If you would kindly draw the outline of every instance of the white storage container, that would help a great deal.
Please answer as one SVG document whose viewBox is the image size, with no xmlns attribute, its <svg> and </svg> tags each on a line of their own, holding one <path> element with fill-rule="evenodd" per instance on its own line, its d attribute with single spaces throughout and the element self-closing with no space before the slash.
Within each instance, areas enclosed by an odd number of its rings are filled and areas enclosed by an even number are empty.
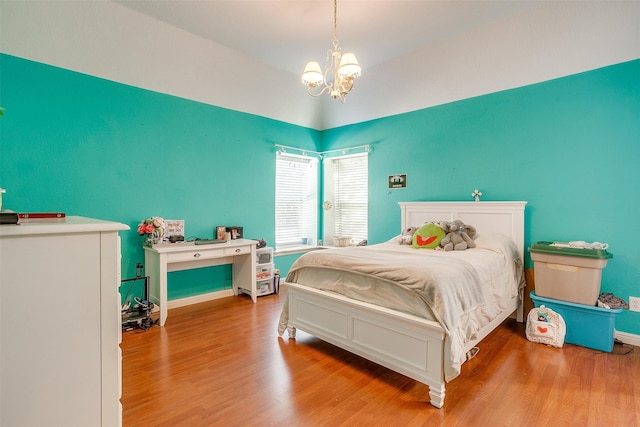
<svg viewBox="0 0 640 427">
<path fill-rule="evenodd" d="M 592 306 L 596 304 L 600 291 L 602 270 L 613 255 L 604 250 L 585 249 L 553 246 L 551 242 L 538 242 L 529 248 L 534 267 L 535 292 L 537 296 Z"/>
<path fill-rule="evenodd" d="M 273 294 L 275 289 L 274 281 L 273 276 L 274 278 L 273 247 L 265 247 L 256 250 L 256 295 L 261 296 Z"/>
</svg>

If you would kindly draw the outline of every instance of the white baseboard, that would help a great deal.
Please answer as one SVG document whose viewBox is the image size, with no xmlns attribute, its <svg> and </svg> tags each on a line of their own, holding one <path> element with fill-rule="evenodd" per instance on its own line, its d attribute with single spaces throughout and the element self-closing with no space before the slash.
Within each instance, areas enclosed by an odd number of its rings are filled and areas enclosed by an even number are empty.
<svg viewBox="0 0 640 427">
<path fill-rule="evenodd" d="M 216 291 L 212 292 L 189 297 L 171 300 L 167 302 L 167 309 L 170 309 L 199 303 L 209 301 L 234 295 L 232 289 L 225 289 L 227 290 Z"/>
<path fill-rule="evenodd" d="M 625 332 L 615 331 L 615 338 L 621 341 L 626 344 L 632 345 L 640 347 L 640 335 L 631 334 Z"/>
</svg>

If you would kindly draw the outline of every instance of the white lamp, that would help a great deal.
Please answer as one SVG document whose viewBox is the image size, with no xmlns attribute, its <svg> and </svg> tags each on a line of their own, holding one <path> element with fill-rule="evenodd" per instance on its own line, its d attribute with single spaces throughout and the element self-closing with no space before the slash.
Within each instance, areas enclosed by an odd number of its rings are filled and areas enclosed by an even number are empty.
<svg viewBox="0 0 640 427">
<path fill-rule="evenodd" d="M 351 53 L 344 53 L 341 58 L 338 73 L 340 77 L 349 77 L 356 78 L 360 76 L 361 72 L 361 68 L 355 56 L 355 54 Z"/>
<path fill-rule="evenodd" d="M 320 66 L 318 62 L 312 61 L 307 64 L 302 75 L 302 83 L 311 88 L 314 88 L 319 85 L 323 84 L 323 75 Z"/>
</svg>

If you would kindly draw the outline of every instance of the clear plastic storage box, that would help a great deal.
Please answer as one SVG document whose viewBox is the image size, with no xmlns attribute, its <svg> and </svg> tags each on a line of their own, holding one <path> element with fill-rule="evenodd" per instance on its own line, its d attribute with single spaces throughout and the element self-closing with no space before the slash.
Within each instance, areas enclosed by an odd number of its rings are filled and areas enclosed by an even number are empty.
<svg viewBox="0 0 640 427">
<path fill-rule="evenodd" d="M 256 250 L 256 263 L 259 264 L 268 264 L 273 263 L 273 248 L 271 247 L 265 247 Z"/>
<path fill-rule="evenodd" d="M 257 295 L 257 296 L 261 296 L 266 295 L 273 293 L 273 283 L 272 279 L 267 279 L 269 280 L 257 281 L 256 285 Z"/>
<path fill-rule="evenodd" d="M 273 264 L 266 264 L 264 265 L 260 265 L 256 267 L 256 280 L 263 280 L 270 279 L 272 278 L 273 268 Z"/>
</svg>

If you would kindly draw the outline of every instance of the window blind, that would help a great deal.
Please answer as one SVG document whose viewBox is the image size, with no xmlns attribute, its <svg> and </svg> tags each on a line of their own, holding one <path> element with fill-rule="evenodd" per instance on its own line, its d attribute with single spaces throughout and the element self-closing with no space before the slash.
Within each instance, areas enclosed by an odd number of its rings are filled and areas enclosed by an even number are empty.
<svg viewBox="0 0 640 427">
<path fill-rule="evenodd" d="M 318 204 L 317 195 L 317 177 L 318 173 L 317 166 L 318 162 L 316 158 L 284 153 L 276 153 L 276 198 L 275 202 L 276 208 L 275 218 L 276 222 L 275 239 L 276 248 L 301 245 L 315 245 L 317 236 L 317 208 Z"/>
<path fill-rule="evenodd" d="M 334 180 L 335 234 L 350 236 L 356 242 L 367 239 L 368 231 L 368 158 L 367 153 L 332 159 L 334 166 Z"/>
</svg>

